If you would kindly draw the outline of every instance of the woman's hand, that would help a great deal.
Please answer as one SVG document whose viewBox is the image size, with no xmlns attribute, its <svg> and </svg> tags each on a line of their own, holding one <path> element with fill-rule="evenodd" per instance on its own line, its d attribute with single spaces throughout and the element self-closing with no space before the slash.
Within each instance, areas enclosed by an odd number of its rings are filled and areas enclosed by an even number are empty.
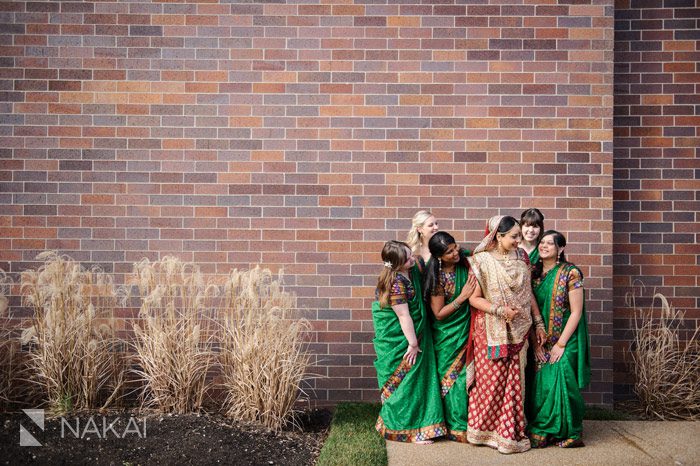
<svg viewBox="0 0 700 466">
<path fill-rule="evenodd" d="M 476 277 L 472 274 L 470 274 L 467 281 L 463 287 L 460 294 L 464 299 L 464 301 L 468 300 L 468 299 L 473 293 L 477 285 L 477 281 Z"/>
<path fill-rule="evenodd" d="M 504 316 L 506 322 L 508 323 L 512 321 L 519 312 L 519 309 L 514 309 L 508 306 L 504 306 L 503 309 L 503 318 Z"/>
<path fill-rule="evenodd" d="M 546 341 L 546 332 L 541 328 L 537 328 L 536 331 L 537 345 L 541 348 L 544 344 Z"/>
<path fill-rule="evenodd" d="M 415 363 L 418 353 L 422 352 L 422 351 L 417 343 L 415 346 L 409 345 L 407 350 L 404 356 L 404 359 L 411 365 L 415 364 Z"/>
<path fill-rule="evenodd" d="M 549 362 L 552 364 L 560 360 L 563 355 L 565 349 L 555 344 L 552 348 L 550 352 L 550 357 Z"/>
<path fill-rule="evenodd" d="M 546 354 L 543 347 L 541 346 L 535 346 L 534 349 L 534 353 L 537 360 L 541 362 L 546 362 Z"/>
</svg>

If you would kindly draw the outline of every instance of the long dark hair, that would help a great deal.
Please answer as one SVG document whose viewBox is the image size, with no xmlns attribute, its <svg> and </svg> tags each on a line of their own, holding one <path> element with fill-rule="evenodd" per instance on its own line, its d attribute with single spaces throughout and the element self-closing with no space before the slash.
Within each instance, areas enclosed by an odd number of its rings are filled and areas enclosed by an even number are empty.
<svg viewBox="0 0 700 466">
<path fill-rule="evenodd" d="M 389 240 L 384 246 L 381 253 L 381 257 L 384 262 L 384 267 L 380 273 L 377 285 L 378 295 L 379 301 L 382 307 L 388 307 L 392 283 L 397 276 L 399 268 L 404 265 L 409 258 L 409 248 L 407 244 L 396 240 Z"/>
<path fill-rule="evenodd" d="M 439 272 L 441 267 L 440 262 L 440 257 L 445 254 L 449 246 L 456 243 L 455 239 L 448 233 L 443 231 L 437 231 L 431 238 L 428 243 L 431 256 L 426 265 L 422 280 L 423 290 L 423 296 L 426 301 L 429 300 L 439 281 Z"/>
<path fill-rule="evenodd" d="M 540 232 L 535 244 L 537 248 L 543 236 L 544 228 L 544 216 L 539 209 L 535 208 L 530 208 L 521 213 L 520 224 L 521 228 L 526 225 L 537 226 L 540 228 Z"/>
<path fill-rule="evenodd" d="M 547 230 L 542 234 L 541 238 L 552 235 L 554 243 L 558 249 L 560 249 L 566 246 L 566 239 L 563 234 L 555 230 Z M 535 265 L 533 272 L 533 278 L 541 278 L 543 270 L 543 262 L 541 258 L 540 258 Z M 559 255 L 558 262 L 564 263 L 568 262 L 563 251 Z M 537 247 L 539 248 L 539 242 Z"/>
</svg>

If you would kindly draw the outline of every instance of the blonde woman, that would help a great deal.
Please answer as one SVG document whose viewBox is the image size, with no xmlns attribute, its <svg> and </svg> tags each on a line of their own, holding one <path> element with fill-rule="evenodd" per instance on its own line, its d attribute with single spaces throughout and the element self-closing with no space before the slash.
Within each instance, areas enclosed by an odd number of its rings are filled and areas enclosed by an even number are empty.
<svg viewBox="0 0 700 466">
<path fill-rule="evenodd" d="M 429 240 L 439 229 L 437 220 L 433 214 L 427 210 L 420 210 L 412 217 L 412 226 L 408 234 L 406 242 L 409 246 L 413 254 L 419 262 L 421 270 L 431 257 L 430 251 L 428 245 Z"/>
</svg>

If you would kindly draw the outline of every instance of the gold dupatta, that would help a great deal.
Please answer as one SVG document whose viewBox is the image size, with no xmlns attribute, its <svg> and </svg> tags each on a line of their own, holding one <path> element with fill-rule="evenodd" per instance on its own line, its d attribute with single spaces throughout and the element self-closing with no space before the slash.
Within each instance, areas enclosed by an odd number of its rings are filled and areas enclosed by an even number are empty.
<svg viewBox="0 0 700 466">
<path fill-rule="evenodd" d="M 494 258 L 489 251 L 478 252 L 468 259 L 472 269 L 481 287 L 483 297 L 491 303 L 497 306 L 507 306 L 520 310 L 509 324 L 501 317 L 490 313 L 484 312 L 489 359 L 498 359 L 518 351 L 527 336 L 532 324 L 531 311 L 530 312 L 532 293 L 530 281 L 530 272 L 524 251 L 517 249 L 517 260 L 501 261 Z"/>
</svg>

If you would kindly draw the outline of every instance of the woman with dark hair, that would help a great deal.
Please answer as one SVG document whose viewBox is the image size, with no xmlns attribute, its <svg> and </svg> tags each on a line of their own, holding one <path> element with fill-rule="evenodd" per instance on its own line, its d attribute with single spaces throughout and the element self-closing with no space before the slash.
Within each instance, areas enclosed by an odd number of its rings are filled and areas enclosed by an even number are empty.
<svg viewBox="0 0 700 466">
<path fill-rule="evenodd" d="M 538 247 L 544 231 L 544 215 L 536 208 L 529 208 L 522 213 L 519 224 L 521 228 L 523 240 L 519 247 L 523 249 L 528 254 L 531 265 L 535 265 L 539 259 Z"/>
<path fill-rule="evenodd" d="M 473 357 L 467 358 L 470 321 L 470 312 L 468 300 L 475 288 L 476 280 L 474 276 L 469 274 L 464 258 L 470 253 L 459 248 L 454 239 L 449 233 L 438 231 L 431 238 L 428 243 L 431 256 L 426 265 L 423 276 L 423 285 L 425 300 L 429 304 L 432 311 L 432 332 L 437 363 L 437 369 L 447 429 L 448 438 L 461 442 L 467 442 L 467 414 L 468 398 L 466 381 L 469 366 L 473 378 Z"/>
<path fill-rule="evenodd" d="M 544 337 L 544 329 L 531 286 L 531 272 L 528 259 L 524 251 L 518 247 L 521 237 L 519 223 L 511 216 L 494 216 L 489 221 L 486 236 L 469 259 L 471 270 L 478 280 L 478 285 L 469 300 L 472 310 L 472 335 L 476 372 L 475 385 L 470 393 L 467 438 L 470 443 L 487 445 L 503 453 L 523 452 L 530 449 L 530 442 L 525 431 L 526 423 L 524 411 L 525 383 L 525 368 L 529 334 L 534 321 L 537 331 L 537 344 L 542 344 Z"/>
<path fill-rule="evenodd" d="M 534 370 L 528 370 L 527 409 L 529 424 L 528 429 L 532 447 L 544 447 L 551 442 L 563 447 L 583 446 L 582 435 L 582 425 L 585 406 L 580 390 L 586 387 L 590 380 L 589 342 L 585 314 L 583 275 L 575 265 L 567 261 L 564 252 L 566 240 L 562 234 L 554 230 L 545 231 L 539 245 L 540 261 L 533 273 L 533 290 L 542 314 L 548 337 L 542 347 L 535 348 L 536 360 Z"/>
<path fill-rule="evenodd" d="M 432 443 L 431 439 L 445 435 L 444 415 L 440 397 L 430 325 L 423 301 L 421 291 L 420 274 L 409 246 L 405 243 L 393 240 L 385 243 L 381 253 L 383 268 L 379 276 L 375 294 L 377 300 L 371 305 L 375 336 L 373 343 L 376 355 L 375 365 L 381 396 L 382 406 L 375 426 L 384 439 L 425 444 Z"/>
</svg>

